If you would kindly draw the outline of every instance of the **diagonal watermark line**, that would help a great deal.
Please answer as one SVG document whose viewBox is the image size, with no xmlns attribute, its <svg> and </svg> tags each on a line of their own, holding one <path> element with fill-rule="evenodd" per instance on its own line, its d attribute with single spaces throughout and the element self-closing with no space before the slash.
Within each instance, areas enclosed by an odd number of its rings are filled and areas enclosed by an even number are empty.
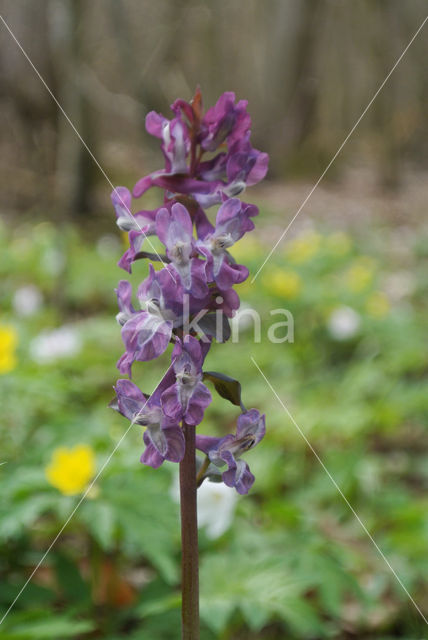
<svg viewBox="0 0 428 640">
<path fill-rule="evenodd" d="M 387 558 L 374 539 L 367 528 L 358 515 L 339 486 L 310 442 L 305 434 L 299 426 L 292 415 L 259 366 L 253 356 L 249 357 L 282 407 L 318 461 L 327 475 L 366 534 L 396 579 L 399 584 L 406 594 L 426 624 L 428 625 L 428 621 L 423 613 L 394 569 Z"/>
<path fill-rule="evenodd" d="M 292 225 L 328 171 L 354 132 L 393 73 L 428 20 L 427 15 L 397 60 L 361 114 L 332 158 L 302 203 L 293 217 L 272 248 L 252 279 L 250 284 L 253 284 L 261 271 L 285 236 Z"/>
<path fill-rule="evenodd" d="M 151 241 L 131 212 L 107 174 L 94 155 L 68 115 L 38 70 L 2 15 L 0 15 L 0 19 L 30 65 L 42 83 L 65 118 L 84 147 L 108 183 L 115 192 L 122 204 L 132 223 L 136 225 L 150 245 L 157 257 L 165 268 L 166 265 Z M 167 270 L 176 285 L 176 280 L 170 270 Z"/>
<path fill-rule="evenodd" d="M 112 451 L 104 462 L 100 469 L 81 497 L 65 522 L 60 529 L 20 590 L 0 620 L 0 625 L 2 624 L 15 605 L 22 594 L 56 543 L 71 520 L 107 466 L 129 432 L 134 425 L 136 420 L 143 410 L 149 400 L 150 395 L 139 411 L 135 415 L 124 433 L 118 441 Z M 159 386 L 173 366 L 175 359 L 170 365 L 157 384 L 154 390 Z"/>
</svg>

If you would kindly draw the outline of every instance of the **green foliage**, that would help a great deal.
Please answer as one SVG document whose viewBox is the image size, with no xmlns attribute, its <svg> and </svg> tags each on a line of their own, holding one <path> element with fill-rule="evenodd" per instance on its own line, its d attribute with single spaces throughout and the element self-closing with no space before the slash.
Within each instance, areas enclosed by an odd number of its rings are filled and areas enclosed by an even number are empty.
<svg viewBox="0 0 428 640">
<path fill-rule="evenodd" d="M 94 624 L 89 621 L 80 621 L 59 613 L 53 616 L 47 616 L 44 610 L 36 610 L 20 615 L 15 615 L 5 622 L 5 629 L 1 636 L 3 640 L 38 640 L 81 637 L 94 629 Z"/>
<path fill-rule="evenodd" d="M 206 430 L 221 436 L 233 430 L 242 391 L 243 404 L 266 411 L 268 432 L 263 444 L 246 456 L 257 481 L 249 497 L 240 499 L 231 530 L 214 541 L 201 534 L 201 607 L 203 640 L 345 638 L 347 632 L 362 638 L 422 637 L 423 623 L 395 579 L 291 421 L 248 358 L 252 354 L 420 607 L 425 607 L 423 581 L 427 573 L 427 500 L 421 489 L 427 481 L 426 419 L 428 414 L 426 315 L 426 275 L 421 265 L 424 243 L 415 235 L 405 270 L 389 253 L 387 231 L 374 229 L 368 244 L 345 234 L 307 233 L 279 248 L 253 285 L 240 285 L 240 297 L 262 315 L 262 343 L 252 343 L 252 327 L 242 326 L 239 342 L 211 350 L 206 368 L 224 372 L 222 379 L 209 374 L 218 392 L 207 414 Z M 18 333 L 17 368 L 0 376 L 1 431 L 0 502 L 0 612 L 6 610 L 83 495 L 64 495 L 48 481 L 45 472 L 57 447 L 90 446 L 99 472 L 124 433 L 123 440 L 0 629 L 1 639 L 86 638 L 176 640 L 179 636 L 179 580 L 180 550 L 178 508 L 171 494 L 176 466 L 167 464 L 155 471 L 140 466 L 141 431 L 107 408 L 117 374 L 114 363 L 122 351 L 113 290 L 122 274 L 113 264 L 120 254 L 120 237 L 103 238 L 97 244 L 83 241 L 72 228 L 59 231 L 45 222 L 32 228 L 0 229 L 0 276 L 2 280 L 2 325 L 12 326 Z M 40 362 L 34 354 L 34 341 L 41 332 L 64 325 L 72 328 L 80 340 L 80 350 Z M 287 307 L 294 316 L 294 343 L 271 344 L 266 336 L 268 325 L 278 320 L 270 315 L 270 310 Z M 14 289 L 31 284 L 40 289 L 44 304 L 31 316 L 20 315 L 13 307 Z M 346 337 L 340 336 L 332 318 L 343 306 L 352 309 L 358 322 Z M 167 355 L 136 380 L 149 394 L 167 366 Z M 254 274 L 266 255 L 267 246 L 242 243 L 246 261 Z M 131 279 L 137 282 L 144 264 Z"/>
</svg>

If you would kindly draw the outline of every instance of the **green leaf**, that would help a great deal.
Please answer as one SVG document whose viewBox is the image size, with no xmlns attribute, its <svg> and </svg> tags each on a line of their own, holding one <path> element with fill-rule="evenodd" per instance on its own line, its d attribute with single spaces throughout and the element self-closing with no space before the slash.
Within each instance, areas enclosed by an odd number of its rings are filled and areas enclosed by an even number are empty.
<svg viewBox="0 0 428 640">
<path fill-rule="evenodd" d="M 94 629 L 94 623 L 90 621 L 76 620 L 64 615 L 50 615 L 45 612 L 37 611 L 17 615 L 7 627 L 1 637 L 13 640 L 43 640 L 74 637 L 90 632 Z M 23 621 L 18 622 L 19 618 Z"/>
<path fill-rule="evenodd" d="M 212 382 L 218 394 L 222 397 L 228 400 L 233 404 L 239 406 L 245 412 L 245 407 L 242 402 L 241 397 L 241 385 L 239 381 L 219 372 L 207 371 L 202 374 L 204 379 Z"/>
<path fill-rule="evenodd" d="M 172 583 L 177 579 L 178 570 L 175 555 L 177 549 L 176 534 L 179 521 L 177 507 L 171 501 L 168 495 L 170 480 L 169 474 L 164 474 L 147 469 L 141 469 L 139 473 L 123 472 L 105 480 L 103 490 L 103 497 L 107 502 L 114 516 L 117 530 L 115 532 L 121 543 L 121 547 L 126 553 L 135 554 L 142 554 L 156 567 L 167 582 Z"/>
<path fill-rule="evenodd" d="M 246 549 L 241 545 L 223 552 L 206 555 L 201 564 L 201 617 L 214 632 L 220 633 L 225 630 L 235 610 L 240 611 L 247 625 L 255 631 L 259 630 L 270 620 L 278 618 L 294 629 L 300 629 L 307 635 L 321 634 L 323 630 L 322 624 L 313 608 L 305 599 L 307 581 L 296 575 L 289 563 L 287 554 L 271 553 L 266 544 L 266 540 L 262 537 L 260 546 Z"/>
<path fill-rule="evenodd" d="M 108 551 L 112 549 L 116 541 L 116 518 L 114 509 L 111 504 L 101 500 L 86 501 L 79 517 L 85 522 L 89 530 L 97 541 L 101 548 Z"/>
</svg>

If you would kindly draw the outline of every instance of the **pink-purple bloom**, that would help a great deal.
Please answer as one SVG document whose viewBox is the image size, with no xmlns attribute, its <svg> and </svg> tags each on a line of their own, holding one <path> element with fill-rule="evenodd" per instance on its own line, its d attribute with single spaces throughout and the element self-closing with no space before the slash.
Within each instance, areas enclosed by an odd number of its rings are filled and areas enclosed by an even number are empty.
<svg viewBox="0 0 428 640">
<path fill-rule="evenodd" d="M 165 158 L 165 174 L 169 175 L 188 173 L 188 168 L 186 163 L 186 159 L 190 151 L 190 146 L 189 133 L 185 124 L 179 116 L 170 121 L 160 114 L 153 111 L 146 116 L 146 130 L 152 135 L 162 140 L 161 148 Z"/>
<path fill-rule="evenodd" d="M 202 363 L 211 343 L 203 343 L 189 335 L 182 341 L 178 340 L 172 352 L 172 364 L 176 380 L 174 384 L 164 391 L 161 397 L 161 402 L 163 410 L 171 419 L 182 420 L 191 425 L 198 425 L 202 421 L 205 410 L 212 401 L 211 393 L 202 381 Z"/>
<path fill-rule="evenodd" d="M 143 438 L 146 446 L 140 461 L 155 468 L 165 461 L 179 462 L 183 458 L 185 447 L 182 425 L 199 427 L 212 400 L 211 392 L 204 383 L 204 363 L 213 341 L 226 342 L 230 333 L 228 318 L 233 316 L 240 303 L 234 287 L 248 277 L 248 267 L 236 263 L 233 257 L 233 245 L 254 228 L 253 218 L 259 213 L 257 207 L 242 201 L 237 197 L 245 188 L 262 180 L 267 172 L 268 155 L 252 147 L 250 140 L 251 121 L 245 100 L 236 101 L 234 92 L 226 92 L 204 114 L 201 94 L 198 89 L 192 101 L 176 100 L 172 106 L 173 117 L 169 119 L 154 111 L 146 116 L 146 130 L 160 140 L 165 166 L 138 180 L 132 192 L 125 187 L 116 187 L 111 196 L 119 229 L 128 233 L 129 247 L 119 261 L 119 266 L 129 272 L 136 260 L 149 259 L 149 274 L 138 287 L 134 303 L 131 284 L 121 279 L 116 290 L 119 310 L 117 317 L 125 350 L 117 364 L 120 373 L 130 377 L 135 361 L 151 361 L 171 349 L 171 364 L 161 383 L 150 397 L 146 397 L 130 379 L 120 379 L 115 386 L 116 398 L 111 406 L 134 423 L 145 427 Z M 207 379 L 213 381 L 216 391 L 245 411 L 238 417 L 236 433 L 221 438 L 197 433 L 196 447 L 206 455 L 210 466 L 227 467 L 222 473 L 223 482 L 244 495 L 255 480 L 241 455 L 258 443 L 265 434 L 265 418 L 255 409 L 246 412 L 242 402 L 220 385 L 240 385 L 227 376 L 207 371 Z M 139 210 L 133 215 L 133 198 L 139 198 L 153 186 L 164 190 L 163 203 L 154 210 Z M 155 236 L 163 244 L 162 255 L 155 250 L 150 238 Z M 206 213 L 206 209 L 218 204 L 215 224 Z M 156 272 L 152 262 L 164 263 Z"/>
<path fill-rule="evenodd" d="M 147 399 L 134 383 L 126 379 L 119 379 L 115 385 L 116 400 L 111 406 L 134 424 L 146 427 L 143 437 L 146 448 L 141 457 L 142 462 L 157 469 L 166 459 L 173 462 L 179 462 L 184 454 L 184 437 L 178 421 L 170 419 L 163 411 L 160 402 L 160 397 L 165 385 L 161 383 L 153 394 Z"/>
<path fill-rule="evenodd" d="M 227 92 L 222 95 L 215 106 L 211 108 L 203 116 L 200 92 L 197 92 L 192 104 L 179 99 L 171 106 L 176 118 L 169 120 L 152 111 L 146 116 L 146 128 L 149 133 L 161 139 L 166 162 L 165 169 L 154 172 L 138 181 L 132 191 L 135 198 L 141 197 L 149 188 L 156 186 L 172 193 L 191 195 L 203 208 L 222 203 L 222 198 L 238 195 L 248 186 L 254 185 L 266 176 L 268 165 L 268 155 L 253 148 L 249 141 L 250 136 L 251 118 L 247 112 L 247 101 L 240 101 L 235 105 L 235 93 Z M 219 153 L 208 160 L 202 160 L 205 152 L 214 153 L 220 149 Z"/>
<path fill-rule="evenodd" d="M 248 270 L 245 266 L 234 263 L 229 256 L 228 249 L 248 231 L 254 230 L 254 224 L 250 218 L 259 214 L 256 206 L 243 203 L 238 199 L 232 198 L 225 201 L 219 209 L 216 218 L 216 226 L 214 230 L 206 235 L 198 241 L 197 246 L 199 252 L 207 258 L 206 268 L 207 279 L 215 281 L 220 290 L 224 290 L 244 281 L 248 276 Z"/>
<path fill-rule="evenodd" d="M 229 434 L 222 438 L 218 438 L 201 435 L 196 435 L 196 447 L 207 455 L 212 463 L 219 467 L 227 465 L 227 470 L 223 472 L 222 477 L 226 485 L 235 488 L 241 494 L 247 494 L 254 482 L 254 477 L 245 461 L 241 459 L 241 455 L 258 444 L 265 435 L 265 416 L 260 414 L 256 409 L 252 409 L 238 416 L 236 435 Z"/>
<path fill-rule="evenodd" d="M 156 232 L 159 238 L 166 248 L 166 255 L 177 272 L 185 290 L 192 293 L 197 298 L 202 298 L 208 294 L 208 287 L 205 275 L 205 264 L 200 260 L 196 259 L 195 242 L 193 235 L 193 224 L 189 213 L 181 203 L 174 203 L 169 211 L 165 207 L 158 211 L 156 218 Z"/>
<path fill-rule="evenodd" d="M 120 372 L 130 374 L 130 367 L 135 360 L 146 361 L 159 357 L 166 349 L 172 336 L 173 327 L 182 324 L 182 286 L 176 275 L 166 267 L 157 273 L 150 264 L 150 272 L 148 277 L 140 284 L 137 295 L 142 310 L 130 314 L 123 326 L 121 332 L 126 351 L 119 361 L 118 366 Z M 130 306 L 126 307 L 123 300 L 127 300 L 130 295 L 127 287 L 125 297 L 120 298 L 121 313 L 126 313 Z M 121 283 L 121 297 L 125 293 L 123 281 Z"/>
<path fill-rule="evenodd" d="M 128 232 L 130 247 L 121 258 L 117 265 L 131 273 L 131 266 L 140 250 L 145 239 L 155 234 L 155 222 L 157 210 L 138 211 L 134 216 L 131 211 L 132 199 L 130 191 L 125 187 L 116 187 L 112 193 L 111 198 L 116 214 L 116 222 L 119 228 L 123 231 Z"/>
</svg>

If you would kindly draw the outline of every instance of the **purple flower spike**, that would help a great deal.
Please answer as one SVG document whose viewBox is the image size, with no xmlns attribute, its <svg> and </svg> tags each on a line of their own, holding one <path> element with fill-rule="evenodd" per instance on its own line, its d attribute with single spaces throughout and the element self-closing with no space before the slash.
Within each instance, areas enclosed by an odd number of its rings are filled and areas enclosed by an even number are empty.
<svg viewBox="0 0 428 640">
<path fill-rule="evenodd" d="M 171 419 L 182 420 L 191 425 L 197 425 L 202 421 L 205 410 L 212 400 L 211 394 L 207 387 L 202 383 L 202 366 L 207 345 L 200 343 L 195 337 L 187 336 L 184 343 L 178 340 L 172 353 L 173 367 L 177 381 L 167 389 L 161 396 L 161 403 L 164 411 Z"/>
<path fill-rule="evenodd" d="M 233 487 L 241 494 L 247 494 L 255 479 L 249 468 L 247 463 L 240 458 L 243 453 L 256 446 L 265 435 L 265 416 L 260 414 L 256 409 L 252 409 L 238 417 L 236 435 L 228 435 L 222 438 L 216 438 L 196 435 L 196 447 L 207 455 L 212 463 L 220 467 L 227 463 L 228 469 L 221 475 L 226 486 Z"/>
<path fill-rule="evenodd" d="M 234 92 L 226 92 L 204 113 L 202 92 L 198 87 L 190 102 L 178 98 L 171 106 L 172 114 L 170 120 L 154 110 L 146 115 L 146 130 L 159 140 L 164 158 L 163 166 L 138 180 L 131 194 L 126 187 L 117 187 L 111 195 L 119 228 L 128 233 L 129 247 L 117 264 L 130 273 L 136 260 L 162 261 L 164 268 L 158 271 L 149 263 L 149 275 L 141 282 L 137 292 L 138 305 L 133 307 L 131 283 L 120 280 L 116 291 L 119 309 L 117 316 L 125 349 L 117 364 L 119 371 L 130 378 L 135 361 L 150 361 L 160 356 L 173 344 L 171 364 L 162 382 L 148 400 L 130 380 L 119 380 L 116 387 L 117 401 L 115 408 L 134 422 L 147 427 L 143 435 L 146 447 L 140 461 L 157 469 L 165 460 L 182 461 L 185 444 L 183 435 L 201 423 L 212 396 L 203 382 L 205 375 L 211 379 L 218 394 L 245 409 L 240 400 L 240 382 L 218 372 L 203 373 L 203 363 L 212 341 L 225 342 L 230 334 L 227 318 L 232 318 L 241 303 L 233 285 L 243 282 L 249 274 L 246 266 L 237 264 L 229 250 L 246 233 L 254 229 L 253 219 L 258 213 L 257 207 L 240 201 L 239 194 L 265 177 L 268 165 L 268 155 L 253 148 L 250 139 L 251 120 L 245 100 L 236 101 Z M 236 432 L 222 438 L 196 435 L 196 447 L 207 454 L 211 463 L 223 469 L 212 474 L 243 495 L 249 492 L 255 478 L 241 456 L 264 437 L 266 420 L 255 408 L 238 416 Z M 163 191 L 162 207 L 131 213 L 132 198 L 139 198 L 153 186 Z M 143 245 L 146 236 L 156 235 L 165 248 L 159 256 L 148 238 L 149 250 Z M 219 205 L 214 226 L 205 211 L 213 205 Z"/>
<path fill-rule="evenodd" d="M 156 469 L 166 460 L 179 463 L 184 454 L 184 438 L 183 433 L 179 425 L 164 414 L 159 402 L 159 392 L 153 394 L 148 400 L 136 385 L 127 379 L 118 380 L 115 388 L 116 394 L 116 403 L 110 405 L 116 410 L 127 418 L 134 424 L 142 425 L 146 427 L 143 437 L 146 447 L 140 461 Z M 157 389 L 163 389 L 161 384 Z"/>
</svg>

